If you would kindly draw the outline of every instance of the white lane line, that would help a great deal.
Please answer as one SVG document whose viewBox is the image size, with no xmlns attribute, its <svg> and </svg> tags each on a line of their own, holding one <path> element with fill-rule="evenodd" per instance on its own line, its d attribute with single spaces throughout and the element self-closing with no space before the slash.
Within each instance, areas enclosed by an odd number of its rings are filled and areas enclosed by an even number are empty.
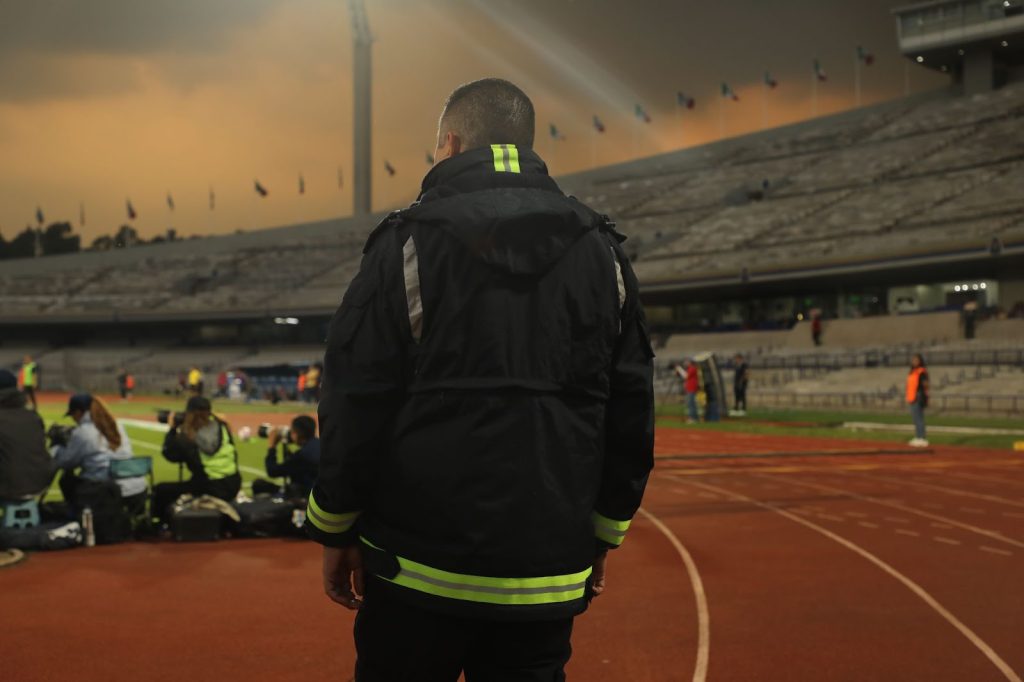
<svg viewBox="0 0 1024 682">
<path fill-rule="evenodd" d="M 905 529 L 895 529 L 896 533 L 908 536 L 915 537 L 920 537 L 920 533 L 913 531 Z"/>
<path fill-rule="evenodd" d="M 708 488 L 735 499 L 775 512 L 828 538 L 861 556 L 900 582 L 923 601 L 957 630 L 972 644 L 981 651 L 1000 672 L 1011 682 L 1024 682 L 1020 676 L 1001 658 L 995 650 L 940 603 L 922 587 L 874 554 L 851 541 L 810 521 L 789 513 L 780 508 L 722 488 L 693 481 L 688 483 L 694 486 Z"/>
<path fill-rule="evenodd" d="M 1012 556 L 1013 552 L 1003 549 L 986 546 L 979 546 L 979 548 L 982 551 L 1005 556 Z"/>
<path fill-rule="evenodd" d="M 901 482 L 907 485 L 923 487 L 940 491 L 952 495 L 984 500 L 1024 508 L 1024 502 L 1017 500 L 1013 500 L 998 496 L 945 487 L 923 482 L 906 480 Z M 842 475 L 877 481 L 893 480 L 884 477 L 866 474 L 847 472 L 843 471 Z"/>
<path fill-rule="evenodd" d="M 928 524 L 934 528 L 945 529 L 950 529 L 954 527 L 950 525 L 945 523 L 935 522 Z"/>
<path fill-rule="evenodd" d="M 695 597 L 698 620 L 698 641 L 696 662 L 692 682 L 702 682 L 706 680 L 709 661 L 710 639 L 709 613 L 706 594 L 699 572 L 693 559 L 689 552 L 674 533 L 659 519 L 644 508 L 639 508 L 639 513 L 649 520 L 669 541 L 676 550 L 685 565 Z"/>
<path fill-rule="evenodd" d="M 818 514 L 817 517 L 824 519 L 839 522 L 843 522 L 846 520 L 837 516 L 826 514 Z"/>
<path fill-rule="evenodd" d="M 945 517 L 890 501 L 858 494 L 842 489 L 822 484 L 796 480 L 791 477 L 786 479 L 791 484 L 824 491 L 829 493 L 845 495 L 850 498 L 885 506 L 932 520 L 946 523 L 958 528 L 979 534 L 991 539 L 1006 543 L 1024 549 L 1024 543 L 1004 536 L 997 532 L 981 528 Z M 751 474 L 760 476 L 762 474 Z"/>
<path fill-rule="evenodd" d="M 868 515 L 865 513 L 848 511 L 843 513 L 850 517 L 859 518 L 866 518 Z"/>
<path fill-rule="evenodd" d="M 1002 515 L 1005 516 L 1013 518 L 1024 518 L 1024 513 L 1010 512 L 1001 512 Z"/>
<path fill-rule="evenodd" d="M 940 536 L 932 536 L 934 541 L 942 543 L 952 545 L 959 545 L 962 543 L 957 540 Z"/>
<path fill-rule="evenodd" d="M 884 520 L 894 523 L 898 523 L 903 524 L 910 523 L 910 520 L 905 518 L 900 517 L 888 516 L 884 516 Z"/>
<path fill-rule="evenodd" d="M 977 514 L 984 514 L 985 512 L 983 509 L 979 508 L 964 507 L 960 507 L 960 510 L 968 513 Z"/>
<path fill-rule="evenodd" d="M 878 524 L 876 524 L 869 522 L 864 521 L 860 521 L 859 520 L 858 525 L 865 527 L 872 528 L 879 528 Z"/>
</svg>

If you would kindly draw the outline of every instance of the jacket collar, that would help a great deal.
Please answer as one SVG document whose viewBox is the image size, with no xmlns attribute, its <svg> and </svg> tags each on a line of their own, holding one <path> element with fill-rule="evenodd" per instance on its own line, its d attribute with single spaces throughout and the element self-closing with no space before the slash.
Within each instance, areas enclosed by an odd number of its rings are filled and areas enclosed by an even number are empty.
<svg viewBox="0 0 1024 682">
<path fill-rule="evenodd" d="M 421 189 L 421 197 L 429 191 L 447 185 L 453 185 L 457 187 L 471 176 L 489 175 L 496 176 L 500 173 L 504 176 L 517 174 L 505 169 L 509 166 L 501 162 L 502 171 L 497 168 L 496 151 L 490 146 L 473 149 L 442 161 L 432 168 L 423 179 Z M 531 149 L 517 148 L 513 145 L 504 145 L 515 150 L 518 154 L 519 175 L 548 175 L 548 169 L 542 159 Z"/>
</svg>

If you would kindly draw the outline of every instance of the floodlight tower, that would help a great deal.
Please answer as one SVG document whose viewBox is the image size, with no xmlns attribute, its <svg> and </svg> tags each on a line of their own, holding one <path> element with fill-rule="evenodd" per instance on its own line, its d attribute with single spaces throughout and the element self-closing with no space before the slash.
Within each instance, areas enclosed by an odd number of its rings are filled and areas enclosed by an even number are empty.
<svg viewBox="0 0 1024 682">
<path fill-rule="evenodd" d="M 369 214 L 372 208 L 372 188 L 371 145 L 372 123 L 371 119 L 372 105 L 371 85 L 372 81 L 372 37 L 363 0 L 349 0 L 354 44 L 354 77 L 353 84 L 354 126 L 354 142 L 353 146 L 354 160 L 354 214 L 359 215 Z"/>
</svg>

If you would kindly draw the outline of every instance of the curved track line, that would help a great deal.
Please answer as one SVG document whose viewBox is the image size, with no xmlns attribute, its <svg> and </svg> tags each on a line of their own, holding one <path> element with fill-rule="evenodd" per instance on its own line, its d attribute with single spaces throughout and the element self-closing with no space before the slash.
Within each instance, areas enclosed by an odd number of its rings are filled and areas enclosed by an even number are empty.
<svg viewBox="0 0 1024 682">
<path fill-rule="evenodd" d="M 706 595 L 697 567 L 691 555 L 673 532 L 659 519 L 644 508 L 637 510 L 646 518 L 666 537 L 676 550 L 685 565 L 695 597 L 698 620 L 698 640 L 696 662 L 692 682 L 705 682 L 709 661 L 710 639 L 709 614 Z"/>
<path fill-rule="evenodd" d="M 978 527 L 946 517 L 921 510 L 898 503 L 856 493 L 840 488 L 836 488 L 828 485 L 803 481 L 792 480 L 788 478 L 784 479 L 780 476 L 770 476 L 762 474 L 752 473 L 748 475 L 764 478 L 773 478 L 777 480 L 784 480 L 790 484 L 812 488 L 842 495 L 848 498 L 872 503 L 888 507 L 958 527 L 994 540 L 1006 543 L 1024 549 L 1024 543 L 1004 536 L 998 532 Z"/>
<path fill-rule="evenodd" d="M 870 479 L 878 481 L 884 481 L 906 485 L 913 485 L 933 489 L 953 495 L 985 500 L 1008 505 L 1024 508 L 1024 502 L 1004 498 L 999 496 L 980 493 L 974 493 L 967 491 L 944 487 L 926 483 L 901 479 L 895 479 L 883 476 L 877 476 L 846 471 L 840 471 L 844 475 Z"/>
<path fill-rule="evenodd" d="M 922 587 L 890 565 L 864 548 L 845 538 L 827 529 L 778 507 L 717 486 L 687 480 L 688 484 L 717 492 L 779 514 L 788 519 L 817 532 L 861 556 L 900 582 L 941 616 L 984 654 L 1009 682 L 1024 682 L 1020 676 L 983 640 L 972 630 L 944 607 Z"/>
</svg>

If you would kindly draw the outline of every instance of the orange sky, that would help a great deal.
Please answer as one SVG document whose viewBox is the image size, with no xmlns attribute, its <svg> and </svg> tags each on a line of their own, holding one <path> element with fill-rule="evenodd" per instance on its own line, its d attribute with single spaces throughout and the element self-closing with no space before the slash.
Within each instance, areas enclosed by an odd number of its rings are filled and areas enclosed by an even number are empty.
<svg viewBox="0 0 1024 682">
<path fill-rule="evenodd" d="M 48 221 L 71 220 L 88 241 L 126 222 L 124 203 L 130 197 L 139 215 L 134 225 L 147 237 L 174 226 L 182 234 L 228 232 L 333 217 L 351 212 L 351 39 L 346 6 L 339 0 L 254 1 L 236 16 L 206 16 L 200 2 L 179 0 L 173 23 L 138 13 L 165 0 L 126 5 L 127 0 L 99 0 L 85 5 L 123 19 L 118 32 L 75 43 L 75 25 L 59 27 L 72 37 L 55 50 L 46 38 L 50 25 L 69 23 L 59 0 L 38 0 L 39 5 L 53 4 L 52 14 L 22 16 L 7 3 L 0 11 L 0 22 L 25 39 L 0 54 L 0 231 L 8 240 L 33 221 L 37 204 Z M 767 119 L 770 126 L 807 118 L 811 113 L 809 59 L 820 53 L 831 77 L 818 93 L 821 114 L 853 105 L 852 57 L 826 59 L 836 38 L 820 37 L 784 62 L 770 42 L 790 50 L 793 36 L 766 34 L 754 19 L 745 30 L 765 43 L 754 57 L 729 46 L 720 68 L 684 56 L 687 46 L 697 49 L 694 27 L 680 28 L 680 44 L 647 42 L 644 31 L 658 31 L 658 8 L 645 15 L 639 0 L 634 14 L 604 16 L 608 1 L 588 0 L 559 4 L 546 16 L 543 2 L 366 0 L 374 35 L 374 207 L 381 209 L 411 200 L 427 167 L 424 156 L 433 146 L 438 113 L 447 93 L 459 83 L 492 74 L 516 80 L 533 98 L 538 112 L 537 148 L 557 175 L 589 167 L 595 154 L 591 115 L 600 114 L 609 132 L 597 139 L 596 160 L 601 165 L 717 139 L 719 132 L 717 84 L 727 79 L 742 98 L 740 103 L 726 102 L 725 134 L 734 135 L 762 127 L 762 64 L 770 68 L 783 85 L 768 94 Z M 903 70 L 888 17 L 876 10 L 869 25 L 889 42 L 874 49 L 888 61 L 865 72 L 865 103 L 902 95 Z M 678 112 L 674 92 L 682 86 L 699 99 L 695 111 Z M 936 88 L 943 80 L 915 68 L 912 89 Z M 642 101 L 655 121 L 640 125 L 632 116 L 633 101 Z M 118 37 L 138 26 L 154 33 L 135 36 L 133 44 L 119 45 Z M 622 44 L 599 40 L 597 50 L 588 36 L 614 35 L 621 30 Z M 552 121 L 568 138 L 556 144 L 546 134 Z M 251 188 L 254 177 L 271 190 L 263 200 Z M 674 73 L 658 73 L 659 48 Z M 383 171 L 384 158 L 399 170 L 393 179 Z M 216 190 L 216 211 L 208 209 L 208 187 Z M 843 37 L 842 55 L 852 53 L 853 37 Z M 305 175 L 306 195 L 297 195 L 298 173 Z M 177 208 L 171 214 L 164 201 L 170 190 Z M 79 204 L 85 204 L 86 225 L 78 226 Z M 337 167 L 344 168 L 344 190 L 337 187 Z M 623 27 L 621 15 L 636 21 Z"/>
</svg>

